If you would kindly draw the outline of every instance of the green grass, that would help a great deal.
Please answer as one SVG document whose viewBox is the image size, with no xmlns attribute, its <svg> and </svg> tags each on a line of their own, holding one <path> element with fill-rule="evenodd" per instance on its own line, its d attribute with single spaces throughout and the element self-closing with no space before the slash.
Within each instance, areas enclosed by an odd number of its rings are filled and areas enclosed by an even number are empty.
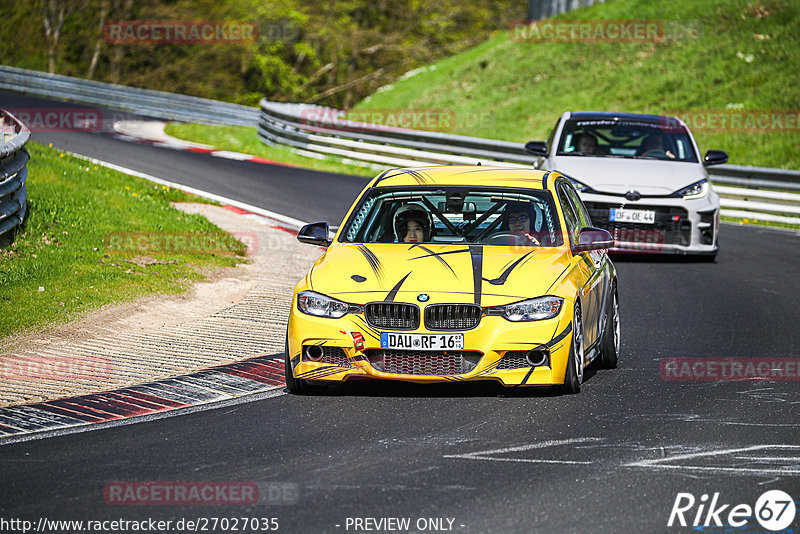
<svg viewBox="0 0 800 534">
<path fill-rule="evenodd" d="M 165 129 L 167 134 L 177 138 L 213 146 L 217 149 L 250 154 L 279 162 L 317 170 L 368 177 L 371 178 L 378 174 L 378 169 L 364 166 L 342 163 L 338 157 L 330 157 L 323 159 L 317 159 L 300 155 L 294 152 L 288 147 L 265 145 L 257 136 L 255 128 L 238 126 L 211 126 L 187 123 L 169 123 Z"/>
<path fill-rule="evenodd" d="M 433 110 L 435 116 L 455 125 L 446 132 L 521 142 L 546 138 L 561 112 L 573 110 L 616 111 L 683 115 L 692 127 L 692 112 L 712 112 L 714 117 L 730 112 L 795 111 L 793 127 L 771 132 L 713 132 L 692 128 L 702 151 L 714 148 L 728 151 L 731 164 L 800 169 L 800 137 L 797 120 L 800 103 L 800 87 L 796 80 L 800 56 L 800 2 L 793 0 L 675 0 L 656 2 L 649 0 L 615 0 L 560 15 L 564 20 L 627 19 L 660 21 L 664 28 L 665 40 L 655 43 L 539 43 L 514 41 L 506 31 L 469 50 L 422 69 L 414 75 L 381 89 L 360 103 L 354 110 Z M 210 144 L 222 149 L 245 152 L 305 167 L 369 176 L 376 174 L 372 169 L 337 163 L 334 158 L 320 161 L 297 155 L 287 148 L 267 147 L 257 139 L 254 129 L 172 124 L 166 130 L 174 136 Z"/>
<path fill-rule="evenodd" d="M 662 21 L 666 38 L 660 43 L 536 43 L 512 41 L 506 31 L 470 50 L 446 59 L 368 97 L 354 109 L 417 109 L 448 110 L 455 118 L 454 133 L 522 142 L 533 139 L 544 140 L 562 112 L 582 110 L 633 112 L 662 114 L 693 110 L 799 110 L 800 88 L 796 80 L 800 59 L 800 3 L 795 0 L 616 0 L 561 15 L 559 19 L 645 19 Z M 794 132 L 752 133 L 726 133 L 694 132 L 702 151 L 721 148 L 730 154 L 730 163 L 793 169 L 800 168 L 800 139 L 795 118 Z"/>
<path fill-rule="evenodd" d="M 767 227 L 800 230 L 800 225 L 778 222 L 766 221 L 756 218 L 758 217 L 750 218 L 741 218 L 725 216 L 721 216 L 721 220 L 730 223 L 738 223 L 739 225 L 762 226 Z"/>
<path fill-rule="evenodd" d="M 155 294 L 174 294 L 188 289 L 192 282 L 200 280 L 213 269 L 235 265 L 244 261 L 244 246 L 201 216 L 185 214 L 169 205 L 173 201 L 204 201 L 176 190 L 91 164 L 42 145 L 31 142 L 27 146 L 31 155 L 27 185 L 30 211 L 25 224 L 12 244 L 0 253 L 0 339 L 15 333 L 68 321 L 107 304 L 120 303 Z M 204 251 L 171 248 L 171 250 L 120 250 L 109 247 L 109 234 L 121 232 L 147 232 L 149 236 L 195 233 L 211 236 L 223 245 Z M 148 257 L 161 262 L 150 265 L 138 265 L 125 260 Z"/>
</svg>

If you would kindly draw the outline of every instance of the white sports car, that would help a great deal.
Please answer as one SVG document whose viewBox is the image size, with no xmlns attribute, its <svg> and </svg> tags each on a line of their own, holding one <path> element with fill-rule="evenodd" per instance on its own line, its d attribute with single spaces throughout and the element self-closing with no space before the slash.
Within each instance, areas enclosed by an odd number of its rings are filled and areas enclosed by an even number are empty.
<svg viewBox="0 0 800 534">
<path fill-rule="evenodd" d="M 728 159 L 727 153 L 717 150 L 709 150 L 702 159 L 697 145 L 685 123 L 678 118 L 652 115 L 593 112 L 565 112 L 556 124 L 547 141 L 530 141 L 525 148 L 538 157 L 536 167 L 545 170 L 556 170 L 569 177 L 578 190 L 595 226 L 609 231 L 615 239 L 614 252 L 643 252 L 703 255 L 711 261 L 717 255 L 720 202 L 708 179 L 707 166 L 725 163 Z"/>
</svg>

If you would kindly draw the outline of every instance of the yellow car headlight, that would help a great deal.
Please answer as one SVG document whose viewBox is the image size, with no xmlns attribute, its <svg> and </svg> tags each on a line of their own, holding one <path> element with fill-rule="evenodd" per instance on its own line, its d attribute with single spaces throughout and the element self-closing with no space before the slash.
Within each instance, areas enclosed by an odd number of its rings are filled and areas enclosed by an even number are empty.
<svg viewBox="0 0 800 534">
<path fill-rule="evenodd" d="M 502 306 L 497 306 L 489 308 L 488 315 L 499 315 L 512 322 L 533 321 L 549 319 L 556 317 L 559 313 L 564 299 L 552 296 L 544 296 Z"/>
<path fill-rule="evenodd" d="M 347 314 L 350 308 L 349 304 L 345 303 L 322 294 L 311 291 L 303 291 L 297 294 L 297 307 L 303 313 L 310 315 L 321 317 L 340 318 Z"/>
</svg>

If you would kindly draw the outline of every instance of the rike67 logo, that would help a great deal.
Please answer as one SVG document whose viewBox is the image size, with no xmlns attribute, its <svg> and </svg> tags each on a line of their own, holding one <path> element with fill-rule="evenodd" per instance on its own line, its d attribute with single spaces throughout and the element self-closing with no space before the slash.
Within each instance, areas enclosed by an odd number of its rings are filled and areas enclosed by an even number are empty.
<svg viewBox="0 0 800 534">
<path fill-rule="evenodd" d="M 759 496 L 753 508 L 748 504 L 724 504 L 720 502 L 720 494 L 715 492 L 709 503 L 709 494 L 703 494 L 698 501 L 692 493 L 678 493 L 673 505 L 668 521 L 667 526 L 720 527 L 728 525 L 738 529 L 744 527 L 754 518 L 765 529 L 772 531 L 779 531 L 787 529 L 794 521 L 796 513 L 796 506 L 790 495 L 780 490 L 770 490 Z"/>
</svg>

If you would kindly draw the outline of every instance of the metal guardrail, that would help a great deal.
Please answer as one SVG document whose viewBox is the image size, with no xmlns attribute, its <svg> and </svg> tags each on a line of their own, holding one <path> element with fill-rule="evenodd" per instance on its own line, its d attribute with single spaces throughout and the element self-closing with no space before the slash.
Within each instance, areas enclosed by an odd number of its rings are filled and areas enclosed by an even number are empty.
<svg viewBox="0 0 800 534">
<path fill-rule="evenodd" d="M 366 162 L 391 163 L 387 159 L 397 160 L 400 165 L 413 164 L 478 164 L 517 165 L 521 167 L 532 167 L 533 156 L 526 152 L 522 143 L 511 142 L 417 130 L 394 128 L 343 119 L 344 111 L 325 107 L 300 104 L 284 104 L 262 100 L 257 134 L 267 143 L 282 144 L 324 155 L 339 155 Z M 719 165 L 707 169 L 714 183 L 755 187 L 765 187 L 781 189 L 800 190 L 800 171 L 733 165 Z"/>
<path fill-rule="evenodd" d="M 30 130 L 12 115 L 4 110 L 0 110 L 0 162 L 0 247 L 9 244 L 15 231 L 24 220 L 27 212 L 27 191 L 25 183 L 27 178 L 27 162 L 31 159 L 25 146 L 30 137 Z"/>
<path fill-rule="evenodd" d="M 258 121 L 258 109 L 250 107 L 190 96 L 137 88 L 76 78 L 5 66 L 0 66 L 0 88 L 29 94 L 55 98 L 59 100 L 98 105 L 109 109 L 167 120 L 187 121 L 205 124 L 219 124 L 252 126 Z"/>
<path fill-rule="evenodd" d="M 532 167 L 532 158 L 520 143 L 426 131 L 387 127 L 343 119 L 344 111 L 320 106 L 262 101 L 259 109 L 201 98 L 111 84 L 17 68 L 0 66 L 0 88 L 81 103 L 167 120 L 189 121 L 205 124 L 257 125 L 258 135 L 264 143 L 290 146 L 300 153 L 314 157 L 333 157 L 384 167 L 454 164 L 515 166 L 522 168 Z M 800 171 L 729 165 L 722 165 L 708 168 L 713 183 L 751 188 L 767 188 L 800 191 Z M 770 203 L 780 207 L 786 200 L 768 198 L 747 204 L 756 214 L 763 213 L 763 204 Z M 745 193 L 750 190 L 722 194 L 724 208 L 727 197 L 733 199 L 737 209 L 744 209 L 740 203 L 749 201 Z M 793 210 L 783 211 L 772 209 L 772 217 L 784 217 L 773 212 L 794 215 Z"/>
<path fill-rule="evenodd" d="M 800 191 L 800 171 L 735 165 L 722 165 L 707 168 L 711 179 L 715 183 L 752 187 L 792 190 Z"/>
<path fill-rule="evenodd" d="M 503 141 L 417 130 L 388 127 L 343 119 L 343 110 L 300 104 L 284 104 L 261 100 L 260 105 L 261 111 L 258 123 L 258 136 L 267 144 L 287 145 L 302 153 L 316 157 L 333 156 L 377 165 L 404 166 L 455 164 L 517 166 L 523 168 L 532 168 L 533 157 L 525 151 L 523 144 Z M 720 165 L 707 168 L 712 182 L 718 185 L 725 215 L 751 217 L 793 224 L 800 224 L 796 205 L 800 203 L 800 194 L 781 193 L 779 197 L 758 194 L 757 187 L 800 191 L 800 171 L 732 165 Z M 743 185 L 746 189 L 726 187 Z"/>
<path fill-rule="evenodd" d="M 408 129 L 391 128 L 341 119 L 344 111 L 318 106 L 260 101 L 260 109 L 190 96 L 136 88 L 5 66 L 0 66 L 0 89 L 4 89 L 86 104 L 93 104 L 112 109 L 168 120 L 190 121 L 205 124 L 229 124 L 249 126 L 257 124 L 259 137 L 267 143 L 286 145 L 323 156 L 332 155 L 380 165 L 402 166 L 429 164 L 493 164 L 531 166 L 532 158 L 520 143 Z M 796 190 L 800 191 L 800 171 L 729 165 L 708 168 L 713 181 L 721 184 Z"/>
<path fill-rule="evenodd" d="M 258 123 L 258 134 L 266 143 L 288 145 L 298 149 L 326 155 L 334 155 L 382 165 L 403 166 L 426 164 L 492 164 L 530 167 L 532 158 L 519 143 L 417 130 L 389 127 L 342 119 L 343 111 L 314 105 L 278 103 L 262 100 L 260 104 L 261 112 Z"/>
</svg>

